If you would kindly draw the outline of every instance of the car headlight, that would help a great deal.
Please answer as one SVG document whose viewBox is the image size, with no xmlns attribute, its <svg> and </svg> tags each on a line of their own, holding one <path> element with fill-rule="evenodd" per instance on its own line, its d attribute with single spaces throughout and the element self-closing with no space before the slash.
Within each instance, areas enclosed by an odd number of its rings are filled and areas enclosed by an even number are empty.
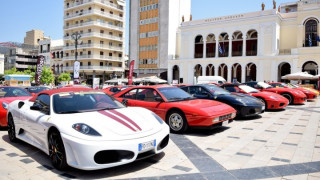
<svg viewBox="0 0 320 180">
<path fill-rule="evenodd" d="M 2 104 L 3 108 L 7 110 L 8 108 L 8 103 L 4 102 L 2 102 Z"/>
<path fill-rule="evenodd" d="M 233 114 L 232 112 L 231 118 L 235 118 L 236 116 L 236 112 L 234 112 Z"/>
<path fill-rule="evenodd" d="M 213 119 L 214 124 L 215 122 L 219 122 L 219 117 L 217 117 Z"/>
<path fill-rule="evenodd" d="M 270 96 L 270 98 L 276 100 L 280 98 L 274 96 Z"/>
<path fill-rule="evenodd" d="M 79 132 L 84 134 L 87 135 L 97 136 L 101 136 L 98 132 L 89 126 L 85 124 L 79 123 L 72 125 L 72 128 Z"/>
<path fill-rule="evenodd" d="M 292 92 L 298 95 L 299 95 L 301 94 L 297 91 Z"/>
<path fill-rule="evenodd" d="M 164 122 L 162 118 L 161 118 L 157 115 L 154 113 L 151 114 L 157 119 L 160 124 L 164 124 L 162 123 Z"/>
</svg>

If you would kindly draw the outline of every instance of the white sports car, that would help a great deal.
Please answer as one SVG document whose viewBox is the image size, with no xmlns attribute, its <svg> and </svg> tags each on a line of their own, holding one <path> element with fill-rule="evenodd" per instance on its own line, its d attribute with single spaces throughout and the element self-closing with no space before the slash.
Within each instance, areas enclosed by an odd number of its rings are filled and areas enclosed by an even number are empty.
<svg viewBox="0 0 320 180">
<path fill-rule="evenodd" d="M 102 92 L 89 89 L 79 88 L 64 88 L 60 89 L 44 91 L 31 99 L 23 101 L 19 100 L 13 102 L 9 104 L 8 113 L 8 134 L 11 142 L 20 139 L 40 149 L 49 155 L 54 167 L 58 169 L 63 169 L 69 166 L 80 169 L 89 170 L 107 168 L 124 164 L 160 153 L 167 146 L 169 139 L 169 128 L 160 117 L 147 109 L 132 107 L 128 108 L 124 106 L 118 101 Z"/>
</svg>

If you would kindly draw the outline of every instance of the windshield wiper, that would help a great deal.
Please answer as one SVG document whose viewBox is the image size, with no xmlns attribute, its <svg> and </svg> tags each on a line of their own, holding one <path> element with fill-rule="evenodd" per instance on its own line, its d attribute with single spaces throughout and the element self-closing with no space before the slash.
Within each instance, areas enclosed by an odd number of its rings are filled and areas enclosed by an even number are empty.
<svg viewBox="0 0 320 180">
<path fill-rule="evenodd" d="M 79 111 L 63 111 L 58 113 L 59 114 L 63 114 L 76 113 L 82 113 Z"/>
<path fill-rule="evenodd" d="M 181 98 L 173 97 L 175 98 L 170 98 L 167 100 L 172 101 L 181 101 L 185 99 Z"/>
<path fill-rule="evenodd" d="M 110 108 L 105 108 L 95 109 L 93 110 L 101 111 L 106 110 L 119 109 L 121 107 L 108 107 Z"/>
<path fill-rule="evenodd" d="M 196 98 L 194 97 L 185 97 L 187 98 L 183 98 L 183 100 L 192 100 Z"/>
</svg>

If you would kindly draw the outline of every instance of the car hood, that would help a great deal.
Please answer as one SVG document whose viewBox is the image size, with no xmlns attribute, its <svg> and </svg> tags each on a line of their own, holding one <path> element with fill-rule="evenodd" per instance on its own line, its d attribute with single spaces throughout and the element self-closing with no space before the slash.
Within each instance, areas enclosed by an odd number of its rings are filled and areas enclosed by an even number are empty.
<svg viewBox="0 0 320 180">
<path fill-rule="evenodd" d="M 219 95 L 217 98 L 217 100 L 220 100 L 224 102 L 229 104 L 230 106 L 231 104 L 238 105 L 246 105 L 251 106 L 262 105 L 262 103 L 257 99 L 256 98 L 249 95 L 238 93 L 233 93 L 229 95 Z"/>
<path fill-rule="evenodd" d="M 273 92 L 261 92 L 259 93 L 254 93 L 257 95 L 261 95 L 263 97 L 268 97 L 272 96 L 278 98 L 278 99 L 282 99 L 286 100 L 286 98 L 281 95 L 278 94 Z"/>
<path fill-rule="evenodd" d="M 137 107 L 127 107 L 129 108 L 124 108 L 112 110 L 98 111 L 81 113 L 65 114 L 55 114 L 54 120 L 56 125 L 58 126 L 60 130 L 69 135 L 74 136 L 78 138 L 89 139 L 96 139 L 98 138 L 102 140 L 115 140 L 132 139 L 144 137 L 155 133 L 163 129 L 168 127 L 162 120 L 160 121 L 155 118 L 152 112 L 146 109 Z M 99 133 L 102 137 L 91 136 L 83 134 L 73 129 L 72 126 L 77 123 L 82 123 L 88 125 Z M 64 122 L 59 124 L 58 120 L 62 120 Z"/>
<path fill-rule="evenodd" d="M 0 98 L 0 101 L 8 103 L 8 104 L 16 100 L 27 100 L 32 98 L 32 96 L 22 96 L 18 97 L 10 97 Z"/>
<path fill-rule="evenodd" d="M 182 101 L 172 102 L 175 103 L 178 105 L 185 106 L 189 106 L 193 108 L 204 108 L 208 107 L 217 106 L 222 104 L 221 102 L 209 100 L 201 99 L 193 99 L 195 100 L 190 100 Z"/>
</svg>

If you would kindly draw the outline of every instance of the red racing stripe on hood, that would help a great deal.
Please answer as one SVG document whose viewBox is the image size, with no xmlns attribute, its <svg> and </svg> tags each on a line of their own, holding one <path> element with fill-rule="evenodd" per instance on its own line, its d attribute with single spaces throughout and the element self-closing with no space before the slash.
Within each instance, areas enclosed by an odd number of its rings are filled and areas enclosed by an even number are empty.
<svg viewBox="0 0 320 180">
<path fill-rule="evenodd" d="M 137 131 L 133 128 L 128 124 L 124 121 L 117 117 L 105 111 L 97 111 L 100 113 L 110 118 L 111 118 L 127 127 L 133 131 Z"/>
<path fill-rule="evenodd" d="M 110 110 L 110 112 L 111 112 L 122 118 L 126 120 L 136 127 L 138 129 L 141 131 L 143 130 L 132 120 L 123 114 L 115 110 Z"/>
</svg>

